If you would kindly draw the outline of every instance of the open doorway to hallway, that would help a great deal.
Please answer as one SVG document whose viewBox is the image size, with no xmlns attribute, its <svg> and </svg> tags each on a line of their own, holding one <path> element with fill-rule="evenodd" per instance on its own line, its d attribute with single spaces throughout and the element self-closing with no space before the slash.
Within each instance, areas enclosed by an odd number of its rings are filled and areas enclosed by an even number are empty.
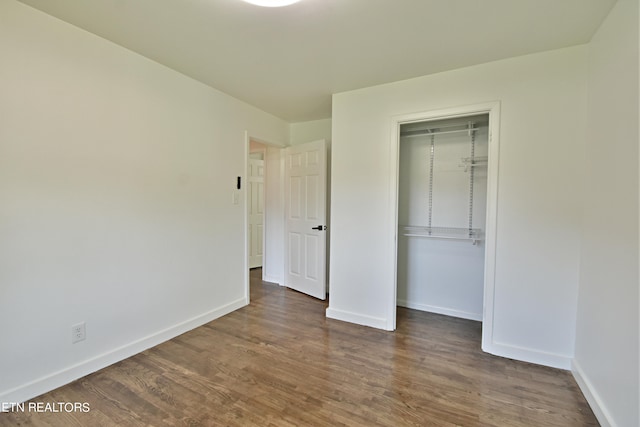
<svg viewBox="0 0 640 427">
<path fill-rule="evenodd" d="M 250 141 L 250 146 L 247 173 L 247 203 L 248 215 L 249 263 L 249 269 L 255 269 L 263 266 L 264 250 L 264 208 L 265 204 L 264 199 L 264 178 L 266 147 L 265 145 L 254 141 Z"/>
<path fill-rule="evenodd" d="M 282 171 L 281 162 L 283 147 L 259 140 L 247 134 L 246 140 L 245 196 L 246 215 L 245 219 L 246 233 L 246 296 L 250 300 L 250 276 L 261 273 L 261 280 L 268 282 L 284 285 L 283 274 L 284 240 L 284 206 L 282 190 Z"/>
<path fill-rule="evenodd" d="M 246 165 L 244 181 L 245 221 L 246 289 L 247 303 L 250 299 L 250 276 L 255 275 L 251 269 L 261 268 L 261 280 L 293 288 L 321 299 L 326 299 L 327 244 L 326 239 L 328 232 L 327 203 L 327 145 L 325 139 L 288 147 L 273 145 L 252 137 L 246 133 Z M 319 292 L 314 293 L 305 288 L 299 290 L 293 277 L 297 275 L 318 284 Z M 291 223 L 303 218 L 306 222 L 301 232 L 291 229 Z"/>
</svg>

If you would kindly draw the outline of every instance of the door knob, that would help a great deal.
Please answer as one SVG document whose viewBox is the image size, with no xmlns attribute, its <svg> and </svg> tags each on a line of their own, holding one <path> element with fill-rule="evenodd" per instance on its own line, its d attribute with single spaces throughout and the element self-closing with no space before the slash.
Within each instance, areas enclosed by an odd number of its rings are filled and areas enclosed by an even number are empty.
<svg viewBox="0 0 640 427">
<path fill-rule="evenodd" d="M 320 225 L 316 227 L 312 227 L 313 230 L 316 230 L 321 231 L 326 230 L 326 226 Z"/>
</svg>

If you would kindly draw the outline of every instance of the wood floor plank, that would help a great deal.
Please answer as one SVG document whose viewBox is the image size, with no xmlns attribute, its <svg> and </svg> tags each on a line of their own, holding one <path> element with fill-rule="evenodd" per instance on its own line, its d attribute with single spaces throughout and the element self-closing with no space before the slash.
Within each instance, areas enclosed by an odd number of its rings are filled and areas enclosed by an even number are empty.
<svg viewBox="0 0 640 427">
<path fill-rule="evenodd" d="M 251 272 L 251 305 L 146 351 L 37 398 L 31 402 L 88 402 L 91 409 L 89 413 L 0 413 L 0 426 L 301 426 L 492 426 L 499 427 L 558 426 L 598 426 L 597 421 L 569 372 L 487 355 L 480 350 L 481 323 L 402 308 L 398 308 L 397 330 L 390 333 L 325 318 L 326 303 L 278 286 L 260 281 L 260 270 Z"/>
</svg>

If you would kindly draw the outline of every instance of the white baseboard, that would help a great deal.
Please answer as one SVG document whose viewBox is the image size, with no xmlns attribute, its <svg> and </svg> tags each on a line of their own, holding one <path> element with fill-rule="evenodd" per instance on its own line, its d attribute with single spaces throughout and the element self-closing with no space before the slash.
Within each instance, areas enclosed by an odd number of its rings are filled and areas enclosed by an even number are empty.
<svg viewBox="0 0 640 427">
<path fill-rule="evenodd" d="M 120 347 L 81 362 L 12 389 L 0 393 L 0 402 L 21 403 L 62 386 L 150 348 L 162 343 L 247 305 L 247 301 L 244 297 L 230 303 L 162 330 Z"/>
<path fill-rule="evenodd" d="M 262 280 L 267 282 L 277 284 L 281 286 L 283 286 L 282 280 L 278 277 L 274 276 L 264 275 L 263 279 Z"/>
<path fill-rule="evenodd" d="M 571 357 L 566 356 L 553 353 L 549 353 L 527 348 L 501 343 L 492 342 L 494 343 L 483 343 L 482 350 L 488 353 L 498 356 L 512 359 L 536 364 L 566 370 L 570 370 L 571 366 Z"/>
<path fill-rule="evenodd" d="M 351 312 L 335 309 L 330 307 L 326 309 L 326 317 L 329 318 L 371 327 L 385 330 L 389 330 L 387 319 L 374 317 Z"/>
<path fill-rule="evenodd" d="M 615 427 L 616 425 L 602 400 L 585 373 L 575 359 L 572 359 L 571 370 L 573 375 L 578 385 L 602 427 Z"/>
<path fill-rule="evenodd" d="M 406 300 L 402 300 L 398 299 L 396 303 L 399 306 L 412 309 L 455 317 L 460 318 L 477 321 L 482 321 L 482 313 L 473 313 L 452 309 L 424 304 L 412 302 Z"/>
</svg>

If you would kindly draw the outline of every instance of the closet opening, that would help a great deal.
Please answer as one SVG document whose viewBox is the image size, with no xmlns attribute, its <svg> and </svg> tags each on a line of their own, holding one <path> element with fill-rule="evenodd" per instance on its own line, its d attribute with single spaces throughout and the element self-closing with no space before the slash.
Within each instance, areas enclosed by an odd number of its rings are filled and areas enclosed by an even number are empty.
<svg viewBox="0 0 640 427">
<path fill-rule="evenodd" d="M 492 117 L 497 108 L 495 104 L 493 108 L 462 114 L 427 114 L 396 120 L 397 141 L 396 248 L 395 271 L 395 304 L 398 306 L 483 322 L 492 315 L 493 302 L 493 260 L 495 256 L 495 218 L 497 183 L 497 147 L 492 144 L 492 131 L 497 127 L 497 117 Z M 490 331 L 484 331 L 492 323 L 489 318 L 489 325 L 483 324 L 483 340 L 491 336 Z"/>
</svg>

